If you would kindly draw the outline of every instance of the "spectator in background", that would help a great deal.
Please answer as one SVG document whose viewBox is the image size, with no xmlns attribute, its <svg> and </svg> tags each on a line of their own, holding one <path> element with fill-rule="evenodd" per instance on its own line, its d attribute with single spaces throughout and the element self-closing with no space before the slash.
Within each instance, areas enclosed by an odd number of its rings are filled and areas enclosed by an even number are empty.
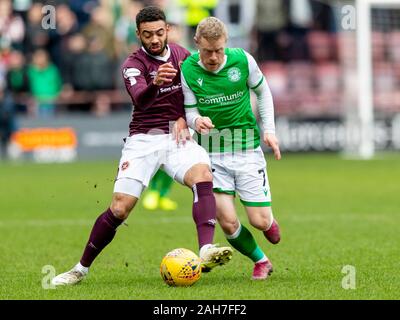
<svg viewBox="0 0 400 320">
<path fill-rule="evenodd" d="M 136 33 L 136 29 L 135 18 L 137 14 L 143 7 L 142 2 L 133 0 L 130 0 L 121 2 L 121 13 L 117 19 L 115 23 L 115 29 L 114 33 L 115 41 L 115 45 L 117 60 L 118 65 L 122 65 L 127 55 L 132 52 L 136 51 L 140 46 Z M 116 87 L 122 90 L 125 90 L 125 85 L 122 77 L 120 77 L 120 72 L 119 68 L 115 68 L 114 75 L 116 79 Z"/>
<path fill-rule="evenodd" d="M 0 49 L 8 49 L 13 48 L 23 50 L 23 41 L 25 33 L 25 26 L 23 21 L 21 17 L 13 13 L 13 9 L 11 0 L 1 0 L 0 3 Z"/>
<path fill-rule="evenodd" d="M 260 61 L 271 60 L 282 60 L 284 56 L 283 52 L 285 47 L 282 40 L 284 38 L 284 31 L 288 24 L 287 7 L 283 0 L 257 0 L 255 26 L 255 39 L 252 50 Z"/>
<path fill-rule="evenodd" d="M 42 17 L 43 19 L 42 9 L 43 3 L 34 3 L 28 12 L 27 19 L 27 28 L 25 42 L 25 53 L 30 55 L 36 50 L 42 48 L 46 48 L 49 43 L 49 37 L 48 30 L 43 29 L 42 24 Z"/>
<path fill-rule="evenodd" d="M 48 47 L 49 42 L 49 34 L 48 30 L 43 29 L 42 24 L 42 20 L 43 16 L 42 11 L 43 3 L 37 2 L 32 5 L 28 12 L 26 26 L 27 26 L 26 30 L 25 41 L 25 53 L 30 56 L 35 50 Z"/>
<path fill-rule="evenodd" d="M 90 63 L 90 57 L 87 52 L 87 45 L 86 38 L 80 33 L 78 33 L 68 38 L 67 46 L 64 52 L 64 70 L 62 75 L 64 83 L 63 84 L 62 98 L 66 101 L 72 101 L 74 98 L 74 94 L 76 91 L 91 90 Z M 75 100 L 74 104 L 66 105 L 69 110 L 75 110 L 88 111 L 91 105 L 87 102 L 83 102 L 77 103 Z"/>
<path fill-rule="evenodd" d="M 177 24 L 173 22 L 170 22 L 169 25 L 170 26 L 169 35 L 168 39 L 170 43 L 173 43 L 182 45 L 183 40 L 184 36 L 184 31 L 181 25 Z"/>
<path fill-rule="evenodd" d="M 99 38 L 93 38 L 89 40 L 88 44 L 87 59 L 88 57 L 89 74 L 84 76 L 88 76 L 90 80 L 90 90 L 108 90 L 114 88 L 114 79 L 113 75 L 114 71 L 114 61 L 106 54 L 104 44 Z"/>
<path fill-rule="evenodd" d="M 108 90 L 114 87 L 113 77 L 114 71 L 114 67 L 112 62 L 104 52 L 101 43 L 93 38 L 90 43 L 82 34 L 78 33 L 69 39 L 67 48 L 65 52 L 66 59 L 64 79 L 64 89 L 62 95 L 64 99 L 72 98 L 75 91 L 85 91 L 97 94 L 94 101 L 96 108 L 101 110 L 94 110 L 96 114 L 99 113 L 103 115 L 110 111 L 109 100 L 106 95 L 98 95 L 95 91 L 104 90 Z M 85 111 L 90 110 L 91 104 L 87 102 L 81 102 L 72 108 Z"/>
<path fill-rule="evenodd" d="M 78 31 L 79 26 L 77 20 L 76 16 L 66 4 L 62 4 L 57 6 L 56 11 L 56 28 L 49 30 L 50 41 L 48 46 L 51 59 L 59 69 L 62 75 L 66 72 L 65 67 L 66 62 L 65 59 L 67 59 L 66 55 L 64 54 L 67 49 L 69 40 L 71 36 L 75 35 Z"/>
<path fill-rule="evenodd" d="M 89 90 L 91 86 L 90 85 L 90 80 L 87 76 L 90 72 L 89 65 L 89 61 L 87 51 L 87 45 L 86 38 L 82 34 L 78 33 L 69 38 L 68 41 L 67 47 L 64 53 L 65 57 L 65 69 L 63 74 L 64 80 L 64 85 L 67 89 L 75 91 L 78 90 Z"/>
<path fill-rule="evenodd" d="M 88 64 L 89 72 L 86 76 L 90 79 L 90 87 L 86 90 L 100 90 L 113 89 L 115 84 L 114 79 L 116 56 L 113 28 L 113 22 L 111 13 L 104 7 L 100 6 L 94 9 L 89 23 L 82 31 L 87 43 Z"/>
<path fill-rule="evenodd" d="M 291 60 L 309 60 L 310 58 L 307 42 L 307 36 L 309 32 L 313 26 L 313 14 L 312 1 L 308 0 L 289 0 L 289 22 L 288 31 L 290 35 L 289 55 Z"/>
<path fill-rule="evenodd" d="M 82 34 L 85 36 L 88 43 L 95 43 L 102 47 L 102 49 L 107 55 L 111 59 L 115 59 L 115 49 L 113 27 L 113 18 L 111 13 L 107 11 L 106 7 L 99 6 L 93 9 L 90 21 L 82 30 Z"/>
<path fill-rule="evenodd" d="M 247 51 L 250 51 L 251 43 L 251 39 L 250 35 L 253 27 L 248 21 L 254 21 L 255 17 L 255 12 L 256 0 L 220 0 L 215 10 L 215 16 L 226 23 L 226 25 L 230 33 L 227 46 L 230 47 L 240 47 Z"/>
<path fill-rule="evenodd" d="M 185 22 L 189 29 L 188 39 L 188 43 L 192 43 L 193 38 L 195 34 L 198 23 L 203 19 L 211 15 L 214 15 L 214 10 L 218 4 L 218 0 L 178 0 L 178 4 L 185 9 L 184 15 L 185 17 Z"/>
<path fill-rule="evenodd" d="M 66 65 L 64 77 L 65 80 L 63 88 L 62 96 L 64 100 L 73 99 L 75 91 L 82 92 L 87 92 L 94 93 L 93 98 L 88 101 L 85 99 L 79 103 L 75 102 L 74 105 L 67 106 L 69 110 L 73 110 L 86 111 L 91 110 L 95 116 L 103 116 L 108 114 L 111 110 L 111 103 L 110 98 L 107 92 L 95 92 L 98 90 L 106 90 L 112 88 L 113 84 L 113 75 L 112 65 L 108 64 L 108 60 L 105 54 L 101 52 L 101 47 L 96 47 L 96 43 L 88 44 L 85 37 L 81 34 L 77 33 L 69 39 L 67 48 L 65 52 L 66 58 Z"/>
<path fill-rule="evenodd" d="M 186 9 L 180 5 L 182 5 L 181 0 L 153 0 L 149 1 L 149 5 L 156 6 L 160 8 L 164 11 L 166 16 L 167 22 L 170 26 L 168 38 L 170 42 L 178 44 L 184 47 L 188 50 L 193 51 L 197 50 L 193 45 L 193 39 L 188 39 L 188 28 L 186 24 Z"/>
<path fill-rule="evenodd" d="M 11 94 L 2 88 L 0 88 L 0 152 L 1 158 L 5 159 L 7 156 L 7 148 L 12 134 L 16 129 L 15 109 L 15 105 Z"/>
<path fill-rule="evenodd" d="M 22 17 L 23 20 L 26 21 L 27 15 L 27 13 L 32 5 L 32 0 L 13 0 L 13 4 L 14 10 L 18 15 Z"/>
<path fill-rule="evenodd" d="M 313 0 L 311 3 L 313 14 L 313 29 L 316 30 L 328 32 L 337 32 L 336 21 L 334 11 L 332 7 L 332 3 L 330 4 L 319 1 Z"/>
<path fill-rule="evenodd" d="M 50 117 L 55 115 L 55 101 L 61 92 L 62 80 L 58 69 L 49 59 L 48 53 L 42 49 L 37 49 L 32 56 L 32 63 L 28 68 L 28 74 L 30 89 L 32 95 L 35 101 L 37 107 L 38 115 L 42 117 Z"/>
<path fill-rule="evenodd" d="M 7 77 L 7 87 L 11 92 L 16 93 L 20 93 L 27 92 L 29 89 L 28 77 L 27 73 L 25 57 L 21 51 L 13 50 L 10 55 Z"/>
<path fill-rule="evenodd" d="M 117 56 L 121 59 L 125 59 L 126 55 L 132 52 L 137 50 L 140 46 L 136 33 L 136 29 L 135 18 L 138 12 L 143 8 L 143 4 L 141 2 L 133 0 L 134 1 L 123 2 L 121 9 L 121 14 L 115 23 L 115 31 L 114 36 L 115 36 Z"/>
<path fill-rule="evenodd" d="M 258 59 L 265 61 L 265 60 L 292 61 L 292 60 L 303 61 L 310 60 L 310 54 L 307 42 L 307 37 L 310 31 L 315 29 L 328 31 L 334 29 L 334 23 L 333 14 L 330 6 L 315 0 L 258 0 L 257 4 L 255 29 L 257 41 L 253 51 L 257 52 Z"/>
<path fill-rule="evenodd" d="M 29 91 L 29 82 L 28 77 L 25 57 L 22 52 L 15 50 L 11 52 L 9 62 L 7 76 L 7 87 L 11 94 L 16 98 L 16 96 L 20 97 Z M 15 101 L 16 106 L 16 110 L 26 112 L 27 108 L 25 101 L 21 100 L 19 101 Z"/>
<path fill-rule="evenodd" d="M 83 28 L 90 20 L 90 17 L 94 8 L 95 8 L 99 5 L 99 1 L 97 0 L 68 0 L 67 3 L 70 7 L 72 11 L 76 14 L 79 26 L 79 29 Z"/>
</svg>

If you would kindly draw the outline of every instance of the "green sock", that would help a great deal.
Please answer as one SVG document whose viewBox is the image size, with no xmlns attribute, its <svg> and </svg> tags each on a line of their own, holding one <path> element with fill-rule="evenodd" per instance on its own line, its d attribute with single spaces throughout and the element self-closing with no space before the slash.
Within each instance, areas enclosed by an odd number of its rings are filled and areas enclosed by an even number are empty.
<svg viewBox="0 0 400 320">
<path fill-rule="evenodd" d="M 167 195 L 171 189 L 172 183 L 173 183 L 173 179 L 167 174 L 163 171 L 160 170 L 159 183 L 160 181 L 160 187 L 159 192 L 160 190 L 160 196 L 163 197 Z"/>
<path fill-rule="evenodd" d="M 159 169 L 153 177 L 150 182 L 149 189 L 149 190 L 154 191 L 158 191 L 161 183 L 162 178 L 162 174 L 163 172 Z"/>
<path fill-rule="evenodd" d="M 244 255 L 250 258 L 255 263 L 261 260 L 265 257 L 265 254 L 257 244 L 254 238 L 248 229 L 244 226 L 240 224 L 239 230 L 240 228 L 239 234 L 233 238 L 226 236 L 229 243 L 237 250 Z"/>
</svg>

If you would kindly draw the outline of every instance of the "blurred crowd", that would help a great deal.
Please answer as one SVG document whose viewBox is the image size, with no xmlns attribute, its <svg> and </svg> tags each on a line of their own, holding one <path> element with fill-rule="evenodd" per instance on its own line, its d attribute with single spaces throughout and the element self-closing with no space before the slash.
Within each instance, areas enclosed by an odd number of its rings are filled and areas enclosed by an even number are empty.
<svg viewBox="0 0 400 320">
<path fill-rule="evenodd" d="M 343 68 L 352 68 L 356 63 L 356 49 L 354 32 L 342 32 L 340 22 L 341 7 L 337 1 L 322 0 L 68 0 L 0 0 L 0 119 L 10 118 L 15 112 L 40 117 L 52 117 L 60 113 L 78 111 L 90 112 L 98 116 L 107 115 L 111 112 L 131 109 L 129 98 L 125 93 L 119 67 L 126 57 L 140 46 L 136 34 L 135 16 L 141 8 L 147 5 L 157 5 L 164 9 L 172 29 L 169 41 L 179 43 L 191 50 L 195 50 L 192 38 L 197 24 L 203 18 L 210 15 L 217 16 L 227 24 L 230 36 L 228 46 L 241 47 L 253 54 L 265 72 L 275 99 L 277 114 L 334 115 L 340 114 L 340 96 L 347 85 L 343 80 Z M 397 87 L 400 82 L 400 30 L 375 30 L 374 35 L 374 66 L 379 74 L 374 83 L 379 88 Z M 378 102 L 384 103 L 394 97 L 383 96 Z M 393 21 L 400 21 L 400 16 L 395 16 Z M 10 121 L 8 132 L 14 125 Z M 393 104 L 385 108 L 393 108 Z"/>
</svg>

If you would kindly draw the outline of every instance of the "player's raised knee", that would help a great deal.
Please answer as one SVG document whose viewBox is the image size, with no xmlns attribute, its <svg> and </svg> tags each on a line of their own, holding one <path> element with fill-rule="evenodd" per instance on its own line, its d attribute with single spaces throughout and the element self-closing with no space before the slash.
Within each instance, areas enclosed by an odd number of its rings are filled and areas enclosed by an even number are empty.
<svg viewBox="0 0 400 320">
<path fill-rule="evenodd" d="M 128 218 L 129 214 L 134 206 L 136 202 L 137 199 L 131 196 L 126 195 L 119 193 L 114 193 L 112 203 L 110 207 L 111 210 L 114 216 L 119 219 L 124 220 Z"/>
<path fill-rule="evenodd" d="M 213 181 L 213 177 L 211 172 L 208 166 L 206 168 L 206 166 L 202 168 L 198 174 L 197 178 L 198 178 L 199 181 L 196 181 L 196 183 L 201 182 L 211 182 Z"/>
<path fill-rule="evenodd" d="M 199 164 L 194 166 L 186 173 L 185 178 L 184 180 L 186 185 L 190 186 L 190 187 L 198 183 L 203 182 L 212 182 L 213 179 L 212 174 L 208 165 L 204 164 Z"/>
</svg>

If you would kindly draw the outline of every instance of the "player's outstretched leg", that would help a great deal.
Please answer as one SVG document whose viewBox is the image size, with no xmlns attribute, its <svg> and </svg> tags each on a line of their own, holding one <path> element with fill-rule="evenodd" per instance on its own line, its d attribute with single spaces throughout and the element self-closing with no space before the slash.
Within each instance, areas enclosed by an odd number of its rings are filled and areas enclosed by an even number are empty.
<svg viewBox="0 0 400 320">
<path fill-rule="evenodd" d="M 202 263 L 203 270 L 208 271 L 217 266 L 226 264 L 231 260 L 233 251 L 229 246 L 219 247 L 213 243 L 216 220 L 216 203 L 213 191 L 212 175 L 208 165 L 197 165 L 190 169 L 185 177 L 185 185 L 192 185 L 193 197 L 194 195 L 192 211 L 193 218 L 196 224 L 199 245 L 200 251 L 199 255 L 203 262 Z"/>
<path fill-rule="evenodd" d="M 193 190 L 194 195 L 193 212 L 193 218 L 196 224 L 200 251 L 200 257 L 204 263 L 202 263 L 203 269 L 207 272 L 217 266 L 226 264 L 231 260 L 233 251 L 231 247 L 219 247 L 213 243 L 213 239 L 215 231 L 216 217 L 216 205 L 214 195 L 212 189 L 212 182 L 201 182 L 194 185 Z"/>
<path fill-rule="evenodd" d="M 58 275 L 52 279 L 52 284 L 57 286 L 64 285 L 71 285 L 79 283 L 88 274 L 89 268 L 93 262 L 100 253 L 113 239 L 116 233 L 116 230 L 128 216 L 130 212 L 137 200 L 137 198 L 131 196 L 114 193 L 112 205 L 103 213 L 98 217 L 94 225 L 80 261 L 70 270 L 64 273 Z"/>
<path fill-rule="evenodd" d="M 255 263 L 252 276 L 252 280 L 264 280 L 273 272 L 273 268 L 271 263 L 265 254 L 257 244 L 254 238 L 248 229 L 244 226 L 238 221 L 239 226 L 235 232 L 230 235 L 225 235 L 229 243 L 242 254 L 248 257 Z"/>
<path fill-rule="evenodd" d="M 250 232 L 245 226 L 241 225 L 239 220 L 238 220 L 235 208 L 233 189 L 229 194 L 227 189 L 225 192 L 219 192 L 215 194 L 217 205 L 217 215 L 219 223 L 229 243 L 238 251 L 249 258 L 255 263 L 253 271 L 252 279 L 257 280 L 266 279 L 272 271 L 272 265 L 264 253 L 258 245 Z"/>
<path fill-rule="evenodd" d="M 71 285 L 79 282 L 88 274 L 89 268 L 100 252 L 111 242 L 115 235 L 117 227 L 124 221 L 115 217 L 110 208 L 98 217 L 92 229 L 91 233 L 80 262 L 67 272 L 61 274 L 52 279 L 52 285 Z"/>
</svg>

